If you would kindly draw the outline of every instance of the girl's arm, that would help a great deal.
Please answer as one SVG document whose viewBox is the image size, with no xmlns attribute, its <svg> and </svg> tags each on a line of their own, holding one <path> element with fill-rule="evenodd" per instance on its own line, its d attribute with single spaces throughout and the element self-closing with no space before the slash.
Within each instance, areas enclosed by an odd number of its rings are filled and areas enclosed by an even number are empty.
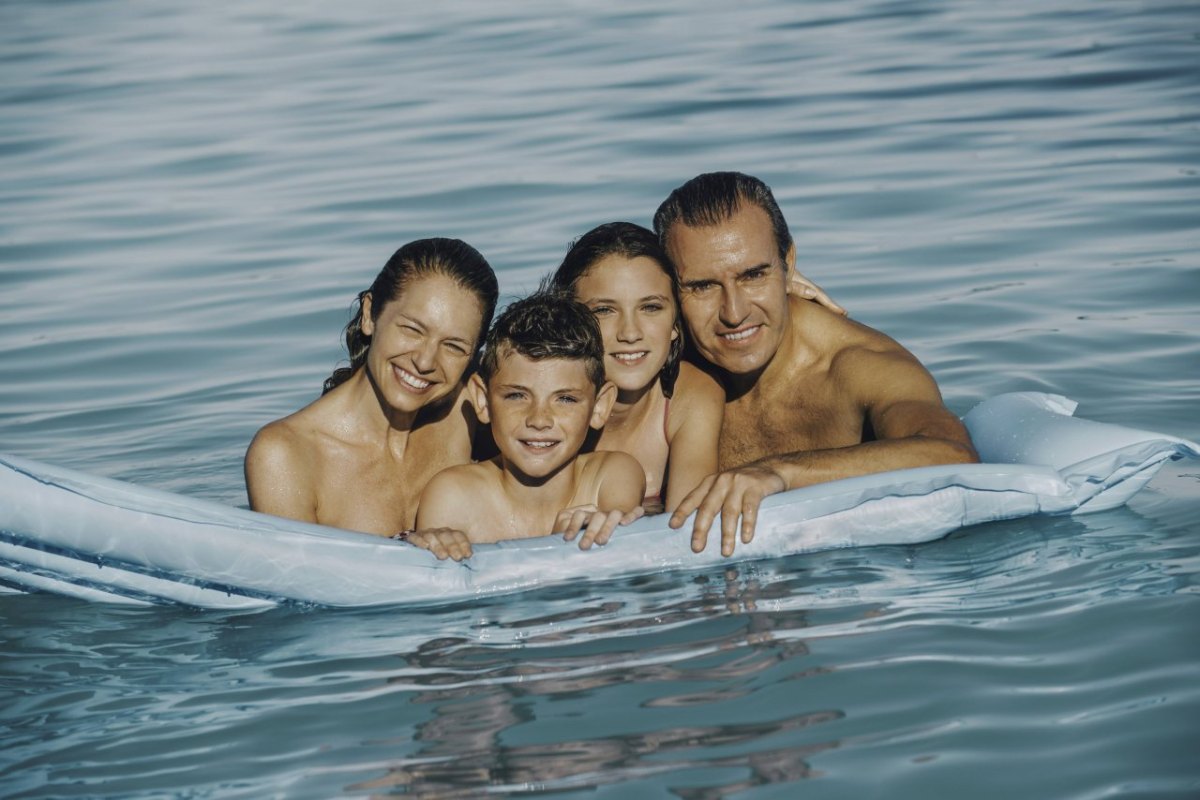
<svg viewBox="0 0 1200 800">
<path fill-rule="evenodd" d="M 725 400 L 724 390 L 711 376 L 686 362 L 680 364 L 680 370 L 670 408 L 669 431 L 669 458 L 667 467 L 665 508 L 673 511 L 685 497 L 708 476 L 718 471 L 718 447 Z"/>
</svg>

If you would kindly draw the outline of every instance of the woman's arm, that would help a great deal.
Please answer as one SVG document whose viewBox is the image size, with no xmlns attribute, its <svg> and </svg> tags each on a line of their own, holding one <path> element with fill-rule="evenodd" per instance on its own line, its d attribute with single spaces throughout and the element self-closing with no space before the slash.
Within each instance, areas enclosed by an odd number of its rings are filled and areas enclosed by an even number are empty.
<svg viewBox="0 0 1200 800">
<path fill-rule="evenodd" d="M 669 431 L 669 458 L 667 466 L 665 508 L 672 511 L 704 478 L 718 471 L 718 447 L 725 400 L 724 390 L 711 376 L 686 362 L 680 364 L 680 370 L 670 408 Z"/>
</svg>

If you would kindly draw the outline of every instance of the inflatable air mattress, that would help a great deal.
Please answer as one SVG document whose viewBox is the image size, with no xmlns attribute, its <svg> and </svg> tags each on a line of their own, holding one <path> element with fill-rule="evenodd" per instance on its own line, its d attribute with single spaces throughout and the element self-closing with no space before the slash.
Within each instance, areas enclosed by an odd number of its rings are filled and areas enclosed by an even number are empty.
<svg viewBox="0 0 1200 800">
<path fill-rule="evenodd" d="M 754 541 L 724 560 L 713 536 L 705 553 L 691 553 L 689 525 L 678 531 L 666 527 L 667 516 L 646 517 L 618 531 L 606 547 L 583 551 L 555 536 L 480 546 L 466 563 L 439 562 L 424 550 L 389 539 L 292 521 L 0 455 L 0 584 L 16 591 L 45 591 L 94 600 L 140 604 L 166 603 L 209 608 L 250 608 L 290 602 L 323 606 L 416 605 L 452 602 L 551 584 L 672 570 L 697 570 L 715 565 L 833 548 L 921 543 L 964 526 L 1031 515 L 1095 512 L 1119 506 L 1144 486 L 1167 459 L 1200 456 L 1199 445 L 1176 437 L 1074 418 L 1074 402 L 1053 394 L 1021 393 L 1002 395 L 983 402 L 964 418 L 984 463 L 920 468 L 858 477 L 790 491 L 764 500 Z"/>
</svg>

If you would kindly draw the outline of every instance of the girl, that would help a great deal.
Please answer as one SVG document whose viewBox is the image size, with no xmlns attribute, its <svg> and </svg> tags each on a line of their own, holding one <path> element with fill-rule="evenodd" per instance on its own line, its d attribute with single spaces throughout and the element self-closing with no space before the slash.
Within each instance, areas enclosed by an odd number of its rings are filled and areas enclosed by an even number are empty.
<svg viewBox="0 0 1200 800">
<path fill-rule="evenodd" d="M 634 456 L 645 470 L 647 493 L 643 506 L 648 514 L 675 507 L 706 476 L 717 471 L 717 447 L 725 400 L 723 390 L 712 377 L 680 358 L 685 343 L 673 274 L 655 233 L 628 222 L 613 222 L 595 228 L 577 239 L 550 280 L 554 287 L 568 291 L 596 315 L 604 339 L 606 376 L 619 388 L 616 403 L 595 445 L 597 449 L 624 451 Z"/>
</svg>

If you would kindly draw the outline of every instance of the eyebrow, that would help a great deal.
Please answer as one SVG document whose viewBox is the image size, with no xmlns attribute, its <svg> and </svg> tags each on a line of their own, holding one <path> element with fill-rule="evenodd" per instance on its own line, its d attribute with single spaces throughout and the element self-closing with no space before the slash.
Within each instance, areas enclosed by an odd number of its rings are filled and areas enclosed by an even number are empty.
<svg viewBox="0 0 1200 800">
<path fill-rule="evenodd" d="M 637 298 L 637 302 L 643 302 L 647 300 L 658 300 L 666 302 L 670 299 L 668 295 L 657 293 Z M 616 298 L 602 297 L 591 297 L 584 301 L 585 303 L 604 303 L 617 304 Z"/>
<path fill-rule="evenodd" d="M 398 317 L 409 322 L 413 323 L 425 331 L 429 331 L 429 326 L 423 321 L 417 318 L 401 312 L 397 312 Z M 459 336 L 449 336 L 443 338 L 442 341 L 456 342 L 464 344 L 468 346 L 472 344 L 470 340 Z"/>
<path fill-rule="evenodd" d="M 519 384 L 502 383 L 497 386 L 502 391 L 510 391 L 514 390 L 523 391 L 531 394 L 534 392 L 527 386 Z M 577 393 L 586 391 L 579 387 L 567 387 L 550 390 L 548 394 L 552 395 L 558 395 L 566 393 Z"/>
<path fill-rule="evenodd" d="M 693 288 L 704 285 L 717 284 L 721 282 L 714 278 L 705 278 L 693 280 L 680 281 L 680 288 Z M 761 270 L 771 269 L 776 266 L 770 262 L 763 262 L 756 265 L 751 266 L 738 270 L 734 276 L 736 278 L 742 277 L 749 273 Z"/>
</svg>

